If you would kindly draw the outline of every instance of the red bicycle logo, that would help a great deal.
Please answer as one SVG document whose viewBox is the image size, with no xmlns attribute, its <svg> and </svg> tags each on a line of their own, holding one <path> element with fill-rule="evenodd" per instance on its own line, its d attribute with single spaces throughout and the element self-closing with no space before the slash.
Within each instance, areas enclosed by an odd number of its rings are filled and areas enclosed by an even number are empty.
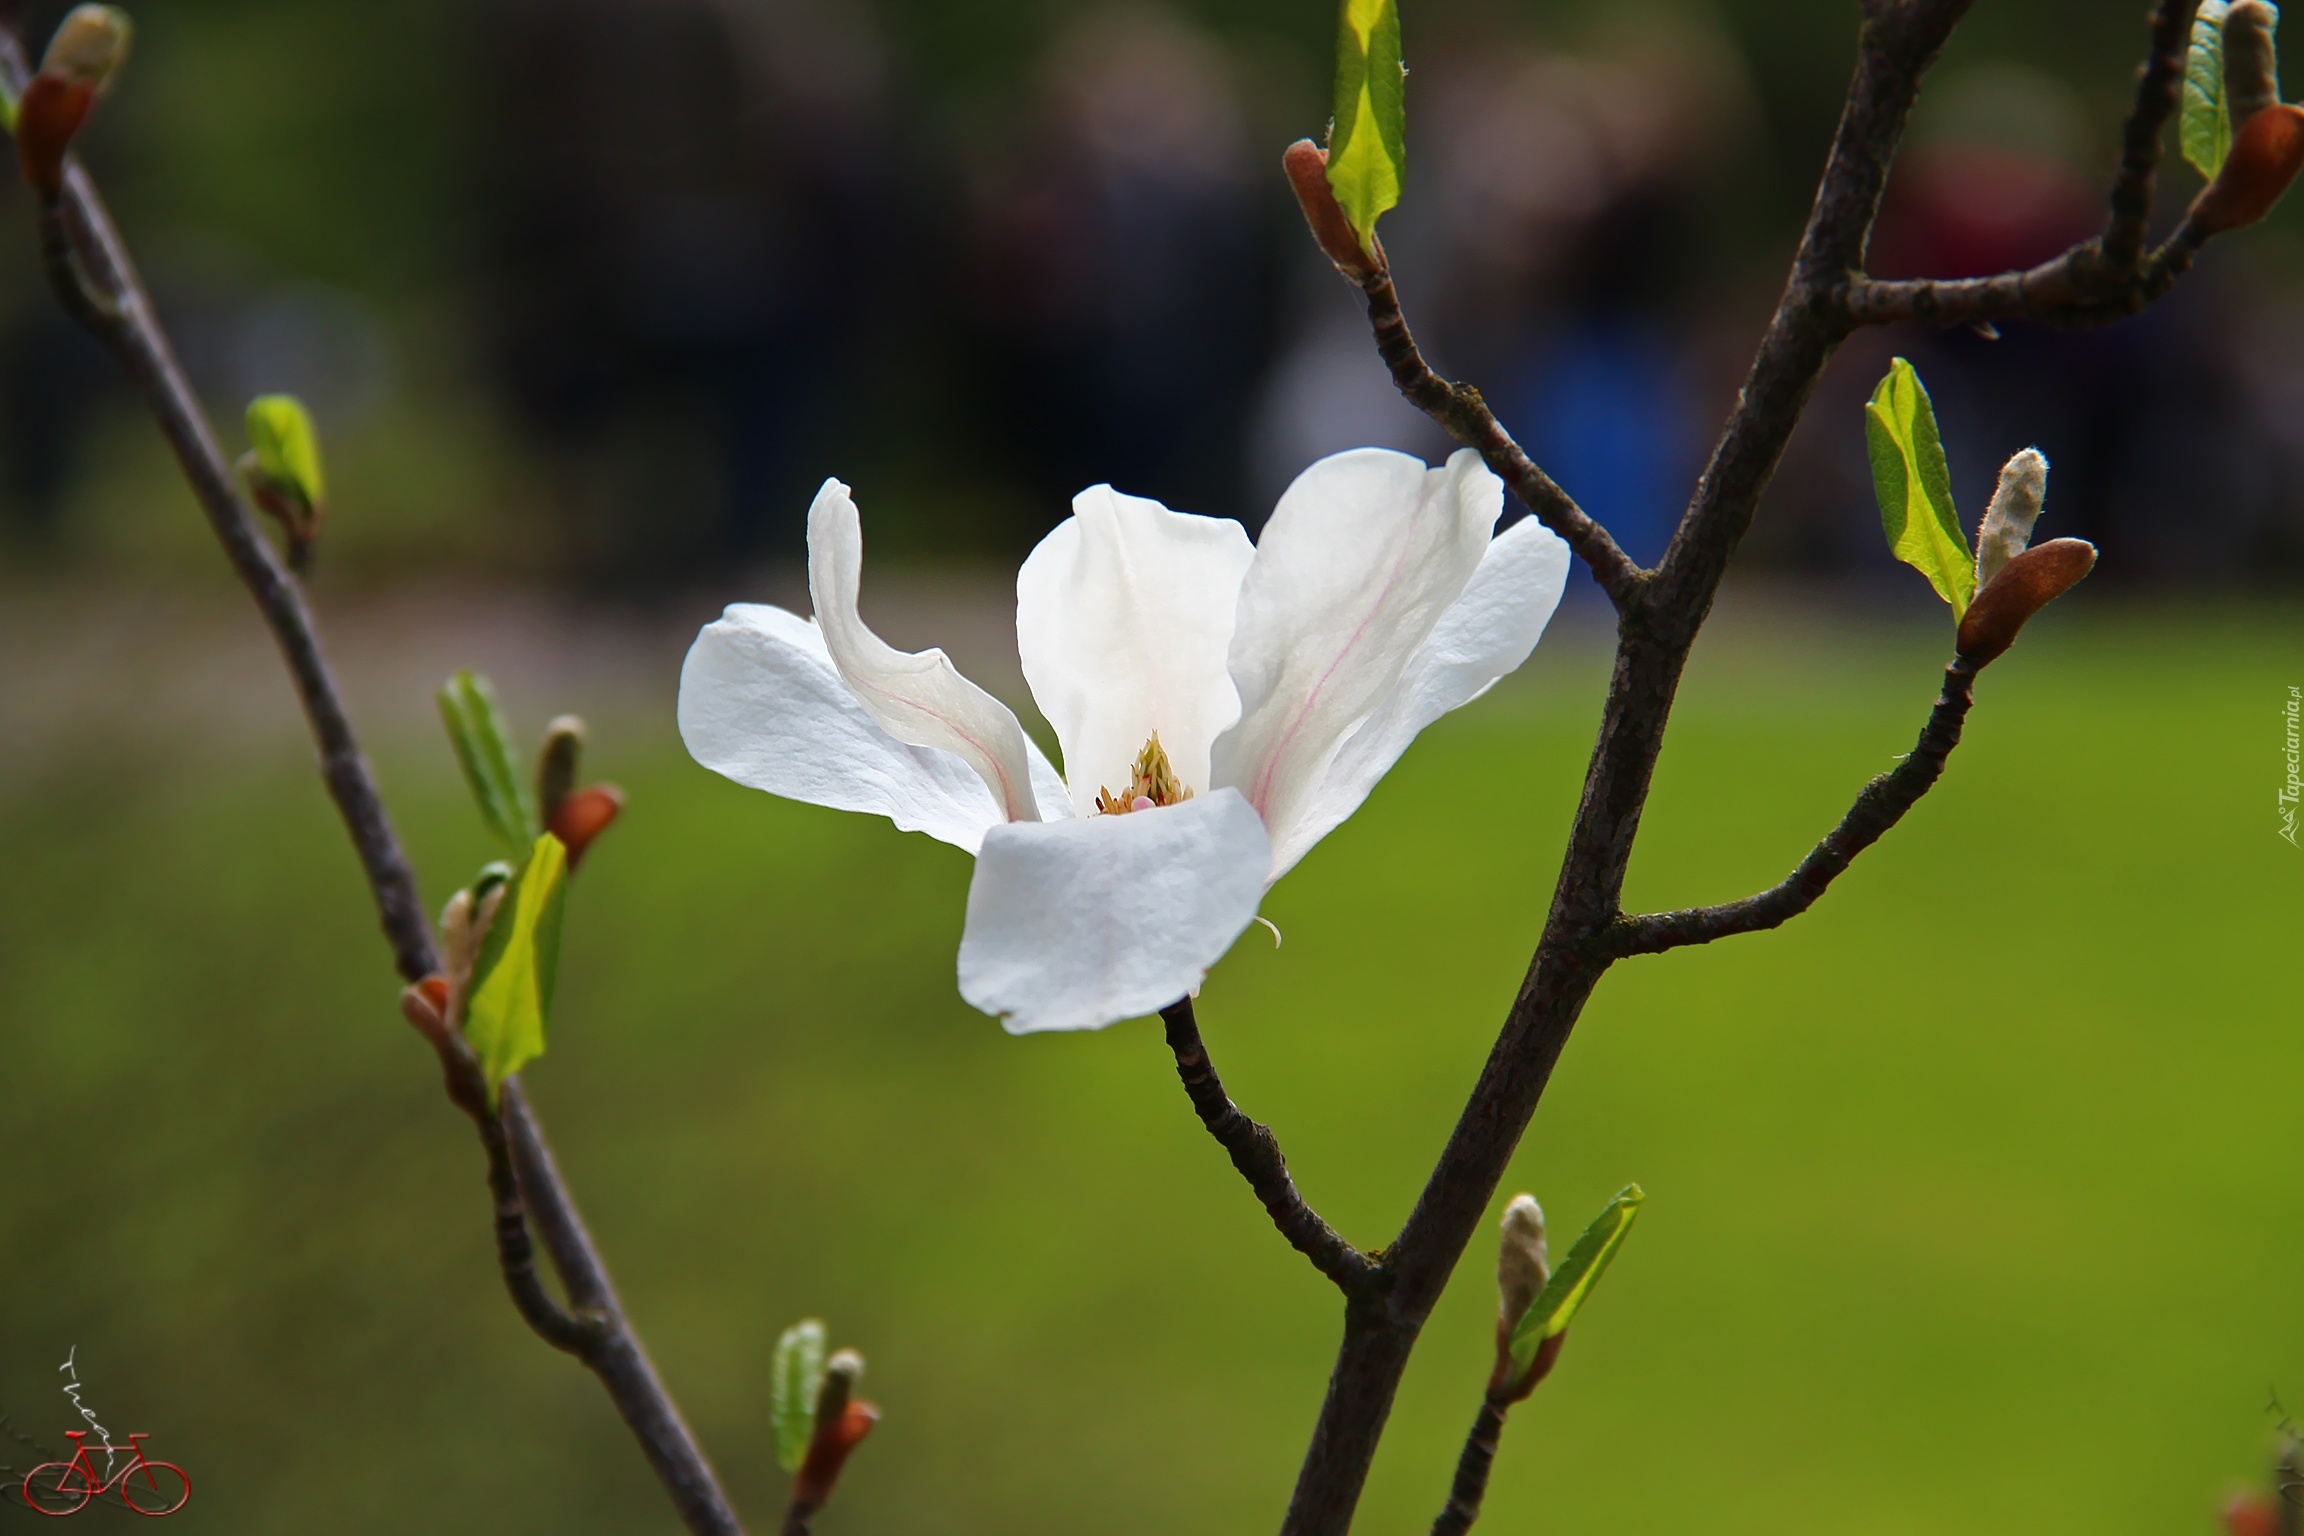
<svg viewBox="0 0 2304 1536">
<path fill-rule="evenodd" d="M 48 1516 L 73 1515 L 95 1499 L 116 1490 L 125 1506 L 140 1514 L 157 1517 L 171 1514 L 182 1508 L 189 1498 L 189 1478 L 178 1465 L 146 1459 L 141 1443 L 150 1435 L 131 1433 L 129 1446 L 86 1445 L 87 1431 L 67 1431 L 65 1437 L 75 1443 L 75 1455 L 70 1462 L 49 1462 L 33 1468 L 22 1484 L 23 1497 L 33 1510 Z M 100 1475 L 90 1453 L 128 1453 L 132 1459 L 109 1477 Z"/>
</svg>

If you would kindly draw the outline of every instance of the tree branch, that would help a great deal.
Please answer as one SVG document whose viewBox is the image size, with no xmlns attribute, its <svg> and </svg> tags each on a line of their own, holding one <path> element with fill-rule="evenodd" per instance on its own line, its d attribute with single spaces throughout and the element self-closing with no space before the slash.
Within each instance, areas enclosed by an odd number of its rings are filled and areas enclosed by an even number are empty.
<svg viewBox="0 0 2304 1536">
<path fill-rule="evenodd" d="M 1485 1397 L 1460 1455 L 1448 1501 L 1432 1525 L 1430 1536 L 1465 1536 L 1478 1517 L 1505 1421 L 1505 1408 Z"/>
<path fill-rule="evenodd" d="M 2151 17 L 2152 49 L 2139 71 L 2136 95 L 2124 127 L 2122 161 L 2109 192 L 2105 231 L 2028 270 L 1961 280 L 1880 281 L 1855 273 L 1841 293 L 1849 321 L 1870 326 L 1912 320 L 1930 324 L 1971 324 L 2018 317 L 2064 326 L 2100 325 L 2133 314 L 2159 298 L 2188 267 L 2208 236 L 2188 218 L 2147 260 L 2143 254 L 2165 128 L 2179 102 L 2195 0 L 2160 0 Z"/>
<path fill-rule="evenodd" d="M 1276 1138 L 1269 1128 L 1246 1115 L 1229 1099 L 1206 1051 L 1198 1029 L 1192 1000 L 1185 998 L 1162 1010 L 1167 1043 L 1175 1058 L 1178 1075 L 1200 1118 L 1249 1184 L 1282 1235 L 1353 1301 L 1366 1297 L 1380 1274 L 1379 1267 L 1342 1237 L 1302 1197 L 1290 1175 Z"/>
<path fill-rule="evenodd" d="M 1476 388 L 1442 379 L 1424 360 L 1406 324 L 1391 275 L 1379 270 L 1363 284 L 1376 345 L 1401 393 L 1464 445 L 1477 449 L 1489 466 L 1540 521 L 1568 543 L 1572 551 L 1583 558 L 1602 587 L 1621 611 L 1633 600 L 1645 573 L 1617 544 L 1610 533 L 1589 515 L 1530 458 L 1499 422 Z"/>
<path fill-rule="evenodd" d="M 1771 929 L 1808 909 L 1861 852 L 1878 840 L 1936 783 L 1960 737 L 1973 697 L 1974 668 L 1957 659 L 1946 668 L 1944 686 L 1912 753 L 1893 770 L 1870 779 L 1843 820 L 1776 887 L 1741 900 L 1707 907 L 1618 918 L 1611 928 L 1607 945 L 1614 956 L 1649 954 L 1738 934 Z"/>
<path fill-rule="evenodd" d="M 1282 1529 L 1284 1536 L 1344 1536 L 1414 1341 L 1490 1200 L 1585 1002 L 1612 959 L 1605 946 L 1677 683 L 1725 569 L 1827 360 L 1850 326 L 1831 297 L 1860 262 L 1889 164 L 1922 76 L 1965 9 L 1967 0 L 1878 0 L 1867 8 L 1857 69 L 1787 287 L 1664 562 L 1636 585 L 1622 610 L 1616 662 L 1581 800 L 1543 933 L 1523 984 L 1467 1104 L 1399 1237 L 1386 1252 L 1392 1283 L 1381 1318 L 1347 1317 L 1343 1342 Z"/>
<path fill-rule="evenodd" d="M 282 652 L 320 752 L 321 772 L 361 862 L 400 976 L 411 983 L 440 970 L 439 957 L 414 878 L 339 695 L 304 598 L 239 497 L 224 453 L 184 373 L 126 247 L 91 178 L 75 160 L 68 160 L 61 193 L 39 211 L 46 264 L 63 306 L 121 360 L 168 441 L 206 517 Z M 546 1341 L 580 1356 L 600 1379 L 692 1531 L 701 1536 L 742 1536 L 742 1526 L 629 1326 L 516 1082 L 504 1088 L 502 1120 L 476 1115 L 488 1161 L 500 1263 L 520 1314 Z M 539 1232 L 578 1310 L 572 1315 L 552 1301 L 536 1274 L 520 1209 L 534 1211 Z M 14 26 L 0 26 L 0 80 L 18 97 L 32 74 Z"/>
</svg>

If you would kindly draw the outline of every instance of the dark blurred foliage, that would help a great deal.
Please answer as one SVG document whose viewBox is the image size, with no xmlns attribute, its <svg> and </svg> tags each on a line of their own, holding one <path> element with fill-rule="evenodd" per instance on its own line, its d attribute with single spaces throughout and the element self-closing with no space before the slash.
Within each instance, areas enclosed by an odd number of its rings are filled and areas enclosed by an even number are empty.
<svg viewBox="0 0 2304 1536">
<path fill-rule="evenodd" d="M 1348 292 L 1304 241 L 1272 165 L 1289 138 L 1322 130 L 1333 11 L 1327 0 L 1037 5 L 1002 0 L 488 0 L 154 0 L 138 7 L 140 50 L 89 143 L 219 414 L 262 387 L 304 391 L 334 435 L 392 407 L 391 431 L 483 443 L 511 466 L 475 508 L 504 567 L 641 590 L 797 556 L 806 497 L 826 473 L 855 482 L 880 549 L 1007 556 L 1063 515 L 1068 494 L 1094 481 L 1255 523 L 1291 474 L 1317 454 L 1372 441 L 1439 456 L 1448 446 L 1391 395 Z M 1481 386 L 1546 465 L 1644 559 L 1660 551 L 1779 284 L 1853 55 L 1855 8 L 1841 0 L 1751 0 L 1613 7 L 1409 0 L 1411 180 L 1385 235 L 1432 354 Z M 1860 336 L 1826 379 L 1751 545 L 1759 564 L 1886 578 L 1861 445 L 1859 402 L 1892 352 L 1913 357 L 1935 394 L 1971 518 L 2007 452 L 2037 442 L 2052 460 L 2050 527 L 2103 541 L 2108 575 L 2207 581 L 2294 577 L 2304 560 L 2304 268 L 2290 212 L 2225 245 L 2160 313 L 2107 332 Z M 1959 275 L 2032 260 L 2092 227 L 2143 38 L 2141 17 L 2080 0 L 2028 0 L 1978 11 L 1941 64 L 1884 210 L 1873 265 L 1887 275 Z M 66 547 L 75 485 L 116 384 L 40 293 L 19 192 L 7 191 L 0 260 L 0 485 L 17 550 Z M 2194 181 L 2174 166 L 2163 194 L 2170 217 Z M 36 38 L 64 5 L 28 6 Z"/>
</svg>

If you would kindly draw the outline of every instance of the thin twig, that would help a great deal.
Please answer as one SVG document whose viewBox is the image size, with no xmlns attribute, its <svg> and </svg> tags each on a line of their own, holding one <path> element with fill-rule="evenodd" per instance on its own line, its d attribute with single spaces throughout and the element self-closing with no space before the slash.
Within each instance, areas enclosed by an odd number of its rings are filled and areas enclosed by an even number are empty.
<svg viewBox="0 0 2304 1536">
<path fill-rule="evenodd" d="M 1617 544 L 1608 530 L 1584 512 L 1571 496 L 1536 465 L 1499 422 L 1476 388 L 1441 378 L 1424 359 L 1408 327 L 1389 271 L 1378 271 L 1364 285 L 1370 322 L 1378 351 L 1390 369 L 1398 390 L 1461 443 L 1479 451 L 1489 466 L 1544 525 L 1563 538 L 1588 565 L 1599 583 L 1621 610 L 1631 602 L 1645 573 Z"/>
<path fill-rule="evenodd" d="M 1588 997 L 1612 959 L 1605 947 L 1674 694 L 1691 645 L 1817 378 L 1850 324 L 1833 297 L 1860 261 L 1891 160 L 1921 79 L 1966 7 L 1967 0 L 1885 0 L 1867 7 L 1855 76 L 1786 289 L 1681 525 L 1659 568 L 1636 585 L 1620 626 L 1617 657 L 1599 733 L 1544 930 L 1524 983 L 1457 1124 L 1397 1240 L 1385 1250 L 1391 1285 L 1380 1317 L 1348 1313 L 1343 1341 L 1282 1529 L 1284 1536 L 1344 1536 L 1414 1342 L 1487 1205 Z"/>
<path fill-rule="evenodd" d="M 1175 1058 L 1178 1075 L 1200 1118 L 1249 1184 L 1283 1236 L 1351 1299 L 1365 1297 L 1379 1268 L 1338 1233 L 1303 1199 L 1290 1174 L 1276 1138 L 1269 1128 L 1246 1115 L 1229 1098 L 1209 1058 L 1197 1026 L 1193 1003 L 1186 997 L 1162 1011 L 1167 1043 Z"/>
<path fill-rule="evenodd" d="M 1431 1528 L 1431 1536 L 1464 1536 L 1476 1521 L 1481 1508 L 1505 1420 L 1505 1408 L 1485 1397 L 1460 1454 L 1449 1497 Z"/>
<path fill-rule="evenodd" d="M 2133 314 L 2157 299 L 2189 265 L 2208 236 L 2188 219 L 2147 259 L 2143 254 L 2166 126 L 2178 107 L 2194 6 L 2193 0 L 2161 0 L 2151 18 L 2152 42 L 2122 134 L 2122 160 L 2108 195 L 2107 223 L 2102 233 L 2028 270 L 1960 280 L 1880 281 L 1856 273 L 1843 290 L 1842 301 L 1851 322 L 1873 326 L 1908 320 L 1941 325 L 1978 323 L 2019 317 L 2064 326 L 2100 325 Z"/>
<path fill-rule="evenodd" d="M 41 210 L 43 243 L 60 302 L 123 362 L 170 445 L 212 528 L 279 645 L 320 750 L 322 774 L 358 853 L 402 979 L 413 982 L 439 970 L 439 957 L 414 878 L 338 693 L 302 593 L 262 535 L 235 487 L 226 456 L 176 357 L 131 257 L 91 178 L 75 160 L 67 160 L 61 196 Z M 741 1536 L 741 1524 L 624 1317 L 533 1118 L 515 1083 L 506 1085 L 501 1126 L 478 1116 L 488 1158 L 501 1266 L 521 1315 L 550 1343 L 579 1355 L 600 1379 L 692 1531 L 702 1536 Z M 535 1274 L 520 1213 L 523 1203 L 536 1213 L 538 1231 L 578 1310 L 573 1317 L 553 1302 Z M 0 80 L 19 97 L 31 73 L 14 28 L 0 26 Z"/>
<path fill-rule="evenodd" d="M 1944 686 L 1914 749 L 1897 767 L 1870 780 L 1840 823 L 1778 885 L 1748 898 L 1708 907 L 1621 917 L 1610 927 L 1609 948 L 1618 957 L 1662 952 L 1683 945 L 1708 943 L 1732 935 L 1772 929 L 1807 910 L 1858 855 L 1885 834 L 1936 783 L 1959 740 L 1973 697 L 1974 670 L 1958 659 L 1946 668 Z"/>
</svg>

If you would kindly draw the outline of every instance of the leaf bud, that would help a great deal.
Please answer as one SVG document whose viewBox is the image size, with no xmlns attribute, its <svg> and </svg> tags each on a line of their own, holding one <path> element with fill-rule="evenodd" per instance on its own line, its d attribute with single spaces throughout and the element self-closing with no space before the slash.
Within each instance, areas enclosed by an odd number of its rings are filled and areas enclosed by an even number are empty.
<svg viewBox="0 0 2304 1536">
<path fill-rule="evenodd" d="M 437 1047 L 448 1037 L 448 1010 L 450 998 L 450 986 L 446 975 L 435 973 L 404 988 L 400 996 L 400 1004 L 404 1017 Z"/>
<path fill-rule="evenodd" d="M 2225 13 L 2221 34 L 2224 96 L 2228 120 L 2235 134 L 2260 110 L 2279 104 L 2275 34 L 2277 12 L 2262 0 L 2238 0 Z"/>
<path fill-rule="evenodd" d="M 2292 105 L 2274 105 L 2259 111 L 2235 130 L 2229 153 L 2214 180 L 2195 198 L 2187 216 L 2204 235 L 2222 233 L 2249 226 L 2264 217 L 2279 200 L 2304 163 L 2304 108 Z"/>
<path fill-rule="evenodd" d="M 92 88 L 42 72 L 29 83 L 18 102 L 15 129 L 19 168 L 27 184 L 45 200 L 53 200 L 61 192 L 64 158 L 93 101 Z"/>
<path fill-rule="evenodd" d="M 1506 1338 L 1539 1295 L 1550 1275 L 1545 1224 L 1541 1207 L 1530 1193 L 1515 1194 L 1503 1213 L 1497 1274 L 1500 1297 L 1499 1328 Z"/>
<path fill-rule="evenodd" d="M 601 783 L 566 795 L 547 818 L 547 830 L 557 836 L 565 846 L 570 870 L 576 867 L 586 849 L 620 814 L 625 796 L 615 784 Z"/>
<path fill-rule="evenodd" d="M 2086 576 L 2098 559 L 2094 546 L 2082 540 L 2061 537 L 2014 556 L 1978 594 L 1959 626 L 1956 648 L 1961 659 L 1977 669 L 2006 652 L 2027 620 Z"/>
<path fill-rule="evenodd" d="M 2248 1491 L 2234 1494 L 2226 1500 L 2221 1511 L 2222 1523 L 2229 1536 L 2282 1536 L 2282 1520 L 2272 1498 L 2260 1492 Z"/>
<path fill-rule="evenodd" d="M 41 72 L 101 92 L 127 55 L 134 28 L 126 14 L 113 6 L 82 3 L 69 12 L 53 34 L 42 61 Z"/>
<path fill-rule="evenodd" d="M 2024 552 L 2044 503 L 2048 462 L 2037 448 L 2029 447 L 2018 452 L 2003 466 L 1997 487 L 1979 528 L 1976 561 L 1977 586 L 1981 590 L 2013 557 Z"/>
<path fill-rule="evenodd" d="M 1343 275 L 1363 287 L 1388 271 L 1380 244 L 1365 250 L 1336 198 L 1327 177 L 1328 152 L 1308 138 L 1292 143 L 1283 154 L 1283 167 L 1316 242 Z"/>
<path fill-rule="evenodd" d="M 556 810 L 574 789 L 587 734 L 585 722 L 579 716 L 564 714 L 553 719 L 547 726 L 539 752 L 537 781 L 538 805 L 548 827 Z"/>
<path fill-rule="evenodd" d="M 808 1452 L 795 1481 L 792 1500 L 795 1507 L 814 1511 L 827 1503 L 849 1455 L 871 1431 L 881 1415 L 877 1405 L 852 1397 L 865 1369 L 860 1352 L 847 1347 L 835 1352 L 825 1363 L 823 1383 L 818 1396 L 814 1431 Z"/>
</svg>

